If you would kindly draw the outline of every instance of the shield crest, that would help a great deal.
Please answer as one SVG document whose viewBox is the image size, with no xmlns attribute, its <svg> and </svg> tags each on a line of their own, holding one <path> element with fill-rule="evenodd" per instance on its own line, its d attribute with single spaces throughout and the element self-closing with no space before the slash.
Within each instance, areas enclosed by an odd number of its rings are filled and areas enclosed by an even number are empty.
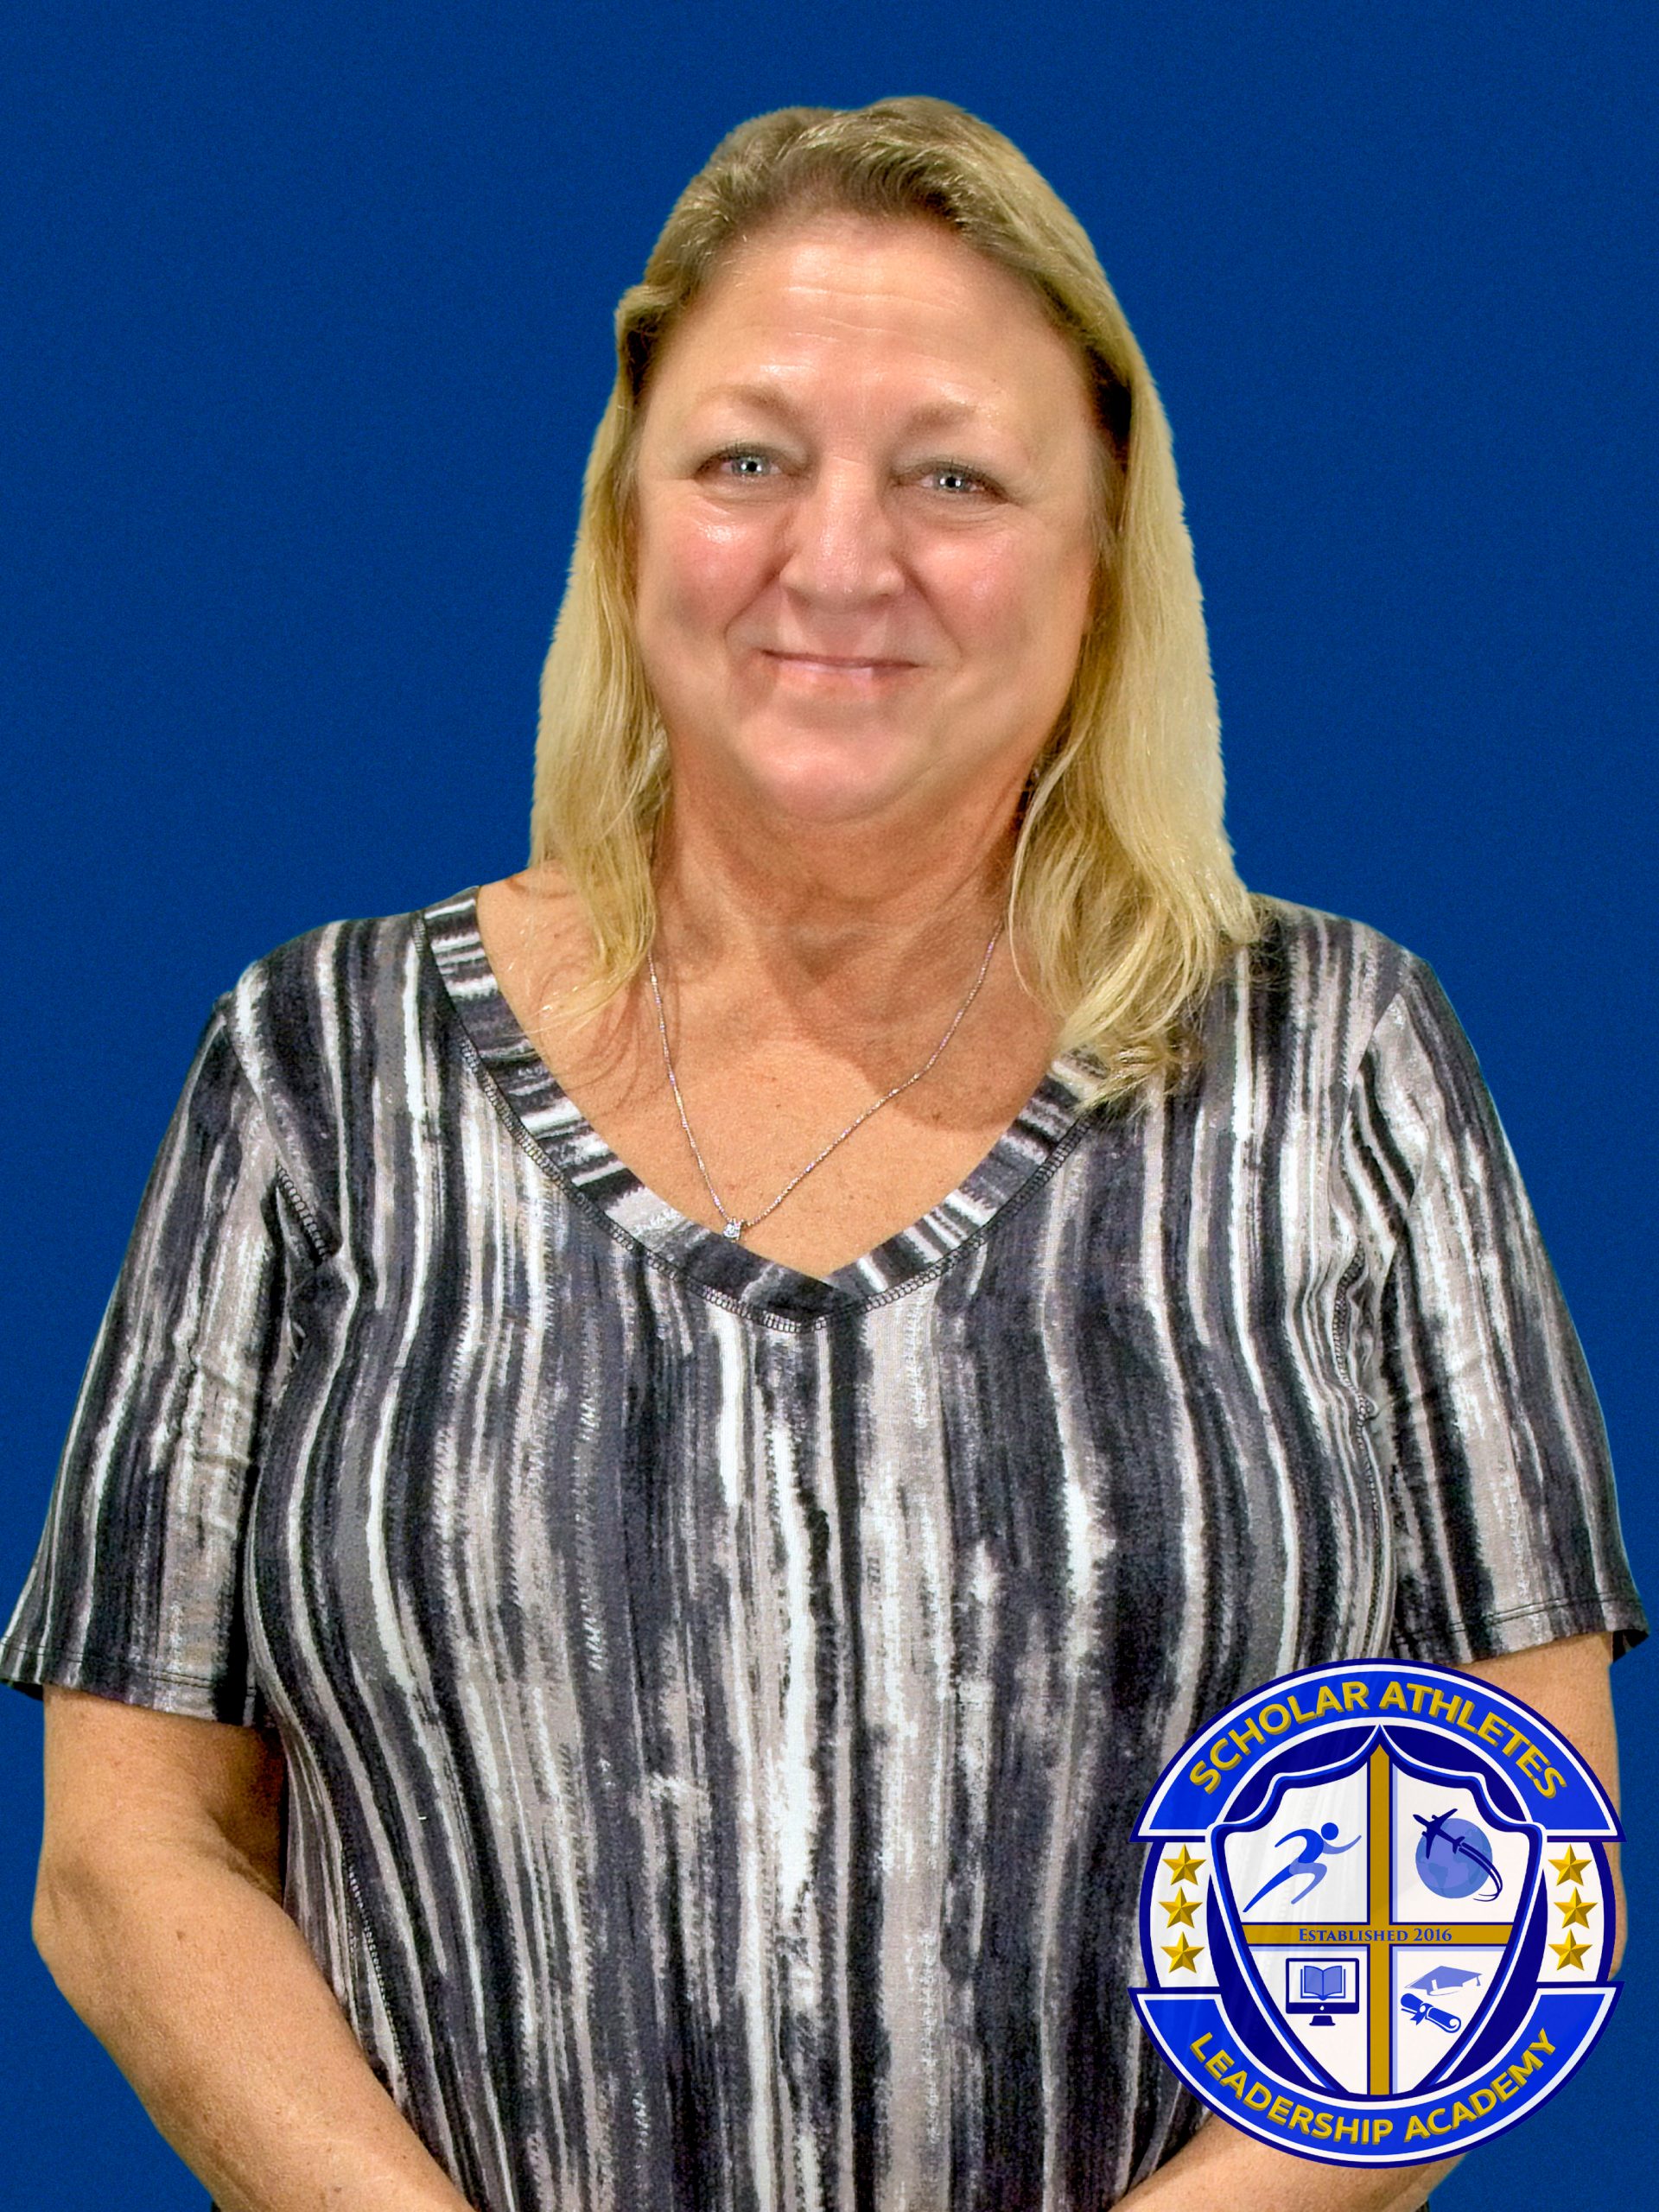
<svg viewBox="0 0 1659 2212">
<path fill-rule="evenodd" d="M 1374 1727 L 1344 1756 L 1321 1768 L 1280 1775 L 1256 1811 L 1213 1829 L 1213 1896 L 1242 1986 L 1263 2026 L 1266 2050 L 1322 2087 L 1352 2096 L 1388 2097 L 1428 2087 L 1452 2072 L 1501 2011 L 1537 1894 L 1543 1836 L 1538 1826 L 1499 1810 L 1478 1769 L 1459 1767 L 1427 1731 Z"/>
</svg>

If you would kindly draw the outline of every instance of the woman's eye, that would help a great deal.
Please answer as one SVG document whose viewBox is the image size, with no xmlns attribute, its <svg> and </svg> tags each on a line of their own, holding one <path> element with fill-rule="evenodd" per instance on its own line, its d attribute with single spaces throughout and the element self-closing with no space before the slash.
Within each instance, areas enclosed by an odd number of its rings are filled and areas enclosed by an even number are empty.
<svg viewBox="0 0 1659 2212">
<path fill-rule="evenodd" d="M 990 487 L 986 480 L 965 467 L 950 464 L 938 464 L 925 472 L 924 480 L 950 495 L 959 496 L 988 491 Z"/>
<path fill-rule="evenodd" d="M 769 455 L 749 449 L 734 449 L 713 456 L 712 466 L 721 474 L 741 480 L 763 480 L 775 466 Z"/>
<path fill-rule="evenodd" d="M 714 454 L 704 465 L 707 473 L 726 481 L 760 483 L 771 481 L 784 473 L 785 464 L 774 454 L 761 449 L 734 447 Z M 954 499 L 963 499 L 995 491 L 988 479 L 963 465 L 937 462 L 917 470 L 910 480 Z"/>
</svg>

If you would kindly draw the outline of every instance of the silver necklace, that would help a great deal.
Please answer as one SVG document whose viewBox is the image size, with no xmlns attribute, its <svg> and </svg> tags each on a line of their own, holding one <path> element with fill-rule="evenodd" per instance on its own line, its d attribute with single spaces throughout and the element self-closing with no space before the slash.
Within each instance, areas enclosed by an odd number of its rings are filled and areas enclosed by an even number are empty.
<svg viewBox="0 0 1659 2212">
<path fill-rule="evenodd" d="M 937 1046 L 919 1067 L 872 1103 L 798 1172 L 766 1206 L 747 1218 L 730 1212 L 713 1184 L 688 1116 L 672 1061 L 663 1002 L 654 962 L 654 948 L 647 950 L 647 969 L 667 1079 L 689 1147 L 710 1199 L 723 1224 L 721 1234 L 728 1240 L 737 1240 L 774 1212 L 800 1184 L 876 1113 L 926 1076 L 942 1056 L 981 992 L 1002 932 L 1003 924 L 1000 919 L 991 936 L 974 982 Z"/>
</svg>

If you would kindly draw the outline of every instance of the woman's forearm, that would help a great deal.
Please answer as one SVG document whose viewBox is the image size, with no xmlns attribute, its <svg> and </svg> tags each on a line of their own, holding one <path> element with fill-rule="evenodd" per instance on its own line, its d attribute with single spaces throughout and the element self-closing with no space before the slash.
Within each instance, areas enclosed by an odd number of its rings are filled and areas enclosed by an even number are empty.
<svg viewBox="0 0 1659 2212">
<path fill-rule="evenodd" d="M 1212 2116 L 1180 2152 L 1120 2202 L 1122 2212 L 1417 2212 L 1433 2188 L 1452 2171 L 1456 2159 L 1408 2168 L 1364 2169 L 1309 2161 L 1275 2150 Z"/>
<path fill-rule="evenodd" d="M 142 1840 L 124 1845 L 118 1866 L 63 1870 L 42 1877 L 36 1940 L 61 1989 L 130 2080 L 157 2126 L 227 2212 L 465 2212 L 465 2203 L 377 2080 L 297 1929 L 256 1874 L 209 1841 L 183 1851 L 174 1839 L 146 1849 Z"/>
</svg>

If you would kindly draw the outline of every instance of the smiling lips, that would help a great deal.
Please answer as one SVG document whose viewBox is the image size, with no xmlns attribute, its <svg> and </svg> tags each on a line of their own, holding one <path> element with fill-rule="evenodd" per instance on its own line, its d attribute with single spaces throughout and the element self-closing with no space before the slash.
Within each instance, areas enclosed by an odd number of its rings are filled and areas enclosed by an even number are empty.
<svg viewBox="0 0 1659 2212">
<path fill-rule="evenodd" d="M 759 649 L 761 657 L 779 667 L 816 677 L 868 682 L 905 673 L 916 668 L 919 664 L 901 658 L 816 654 L 762 647 Z"/>
</svg>

